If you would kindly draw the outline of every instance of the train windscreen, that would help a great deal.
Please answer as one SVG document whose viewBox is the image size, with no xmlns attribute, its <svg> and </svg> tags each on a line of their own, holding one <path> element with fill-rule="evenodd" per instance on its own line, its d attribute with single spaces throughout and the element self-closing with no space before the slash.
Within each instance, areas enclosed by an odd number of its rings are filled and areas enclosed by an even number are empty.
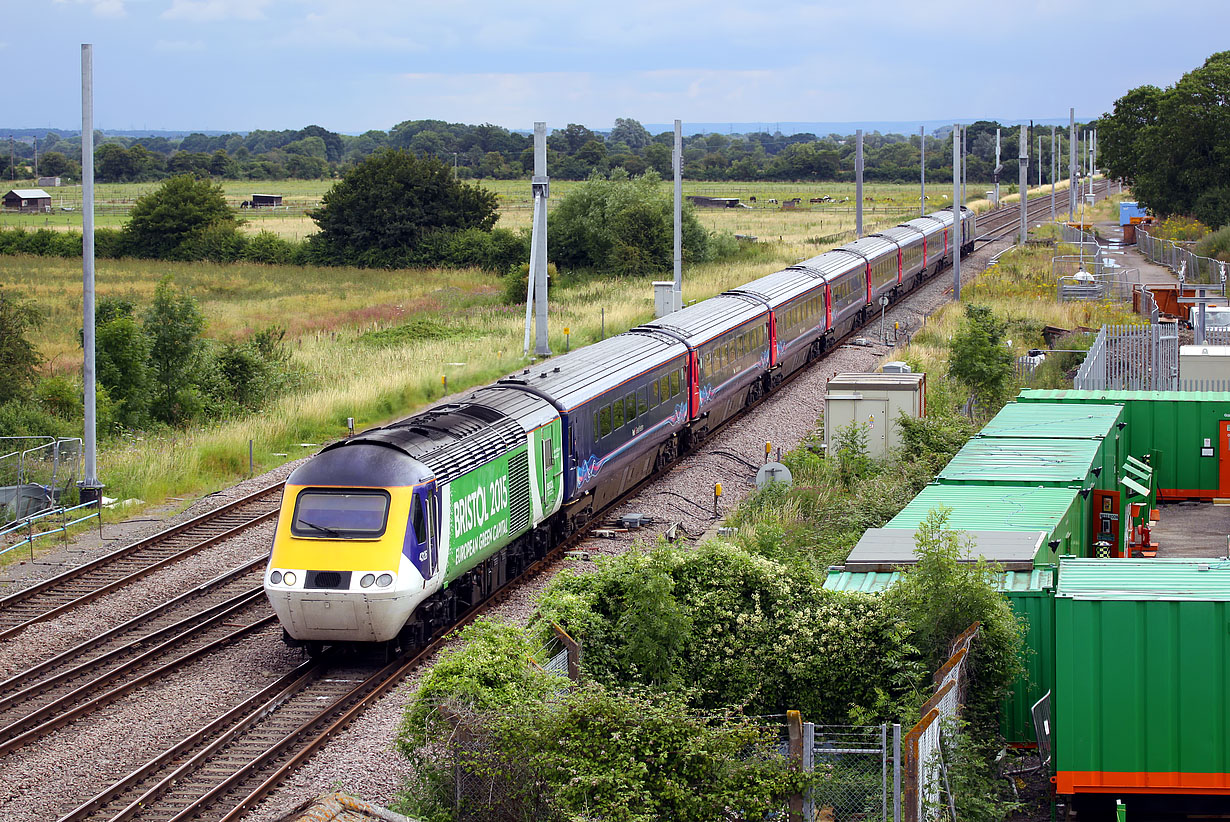
<svg viewBox="0 0 1230 822">
<path fill-rule="evenodd" d="M 383 491 L 341 491 L 320 489 L 302 491 L 297 498 L 291 531 L 294 536 L 351 539 L 371 539 L 379 537 L 385 531 L 389 505 L 389 494 Z"/>
</svg>

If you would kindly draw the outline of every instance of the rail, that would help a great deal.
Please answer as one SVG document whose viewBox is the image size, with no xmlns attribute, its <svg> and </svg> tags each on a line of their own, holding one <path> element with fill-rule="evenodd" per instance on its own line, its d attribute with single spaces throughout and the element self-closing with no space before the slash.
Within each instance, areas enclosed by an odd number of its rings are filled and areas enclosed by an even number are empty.
<svg viewBox="0 0 1230 822">
<path fill-rule="evenodd" d="M 1173 241 L 1154 237 L 1145 230 L 1137 229 L 1137 248 L 1146 258 L 1170 269 L 1176 273 L 1183 272 L 1183 281 L 1187 283 L 1220 286 L 1222 295 L 1226 296 L 1226 287 L 1227 275 L 1225 262 L 1215 259 L 1197 255 L 1187 248 Z"/>
</svg>

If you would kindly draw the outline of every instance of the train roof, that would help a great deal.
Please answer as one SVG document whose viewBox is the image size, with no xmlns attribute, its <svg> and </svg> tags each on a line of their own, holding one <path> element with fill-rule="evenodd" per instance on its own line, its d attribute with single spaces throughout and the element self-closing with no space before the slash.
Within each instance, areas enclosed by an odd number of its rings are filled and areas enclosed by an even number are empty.
<svg viewBox="0 0 1230 822">
<path fill-rule="evenodd" d="M 901 244 L 905 244 L 918 241 L 921 235 L 920 230 L 912 226 L 897 226 L 881 232 L 874 236 L 880 236 Z"/>
<path fill-rule="evenodd" d="M 880 259 L 890 254 L 895 255 L 898 249 L 895 243 L 883 237 L 873 235 L 864 237 L 842 246 L 840 250 L 846 250 L 873 261 Z"/>
<path fill-rule="evenodd" d="M 335 451 L 363 446 L 377 446 L 401 453 L 424 465 L 439 482 L 445 482 L 524 443 L 526 431 L 518 421 L 503 411 L 467 399 L 459 402 L 438 406 L 387 426 L 371 429 L 326 447 L 314 462 Z"/>
<path fill-rule="evenodd" d="M 943 230 L 945 226 L 951 223 L 951 213 L 949 213 L 949 221 L 945 222 L 931 216 L 919 217 L 902 224 L 902 226 L 916 229 L 929 236 Z"/>
<path fill-rule="evenodd" d="M 835 249 L 791 266 L 789 270 L 805 271 L 815 277 L 827 279 L 865 267 L 865 260 L 856 254 L 839 249 Z"/>
<path fill-rule="evenodd" d="M 476 389 L 466 400 L 501 412 L 518 422 L 527 434 L 558 419 L 559 413 L 550 402 L 541 396 L 514 387 L 497 385 Z"/>
<path fill-rule="evenodd" d="M 570 410 L 613 389 L 626 381 L 687 354 L 686 345 L 660 332 L 649 329 L 626 332 L 525 369 L 520 373 L 500 380 L 495 387 L 505 387 L 535 394 L 548 400 L 561 412 Z"/>
<path fill-rule="evenodd" d="M 665 316 L 639 327 L 646 330 L 665 332 L 682 337 L 690 346 L 698 346 L 722 334 L 737 328 L 767 312 L 766 306 L 754 297 L 736 293 L 726 293 L 700 302 Z"/>
<path fill-rule="evenodd" d="M 774 307 L 801 294 L 818 289 L 823 289 L 823 281 L 806 271 L 795 268 L 788 268 L 763 277 L 727 292 L 729 294 L 745 294 L 764 300 Z"/>
</svg>

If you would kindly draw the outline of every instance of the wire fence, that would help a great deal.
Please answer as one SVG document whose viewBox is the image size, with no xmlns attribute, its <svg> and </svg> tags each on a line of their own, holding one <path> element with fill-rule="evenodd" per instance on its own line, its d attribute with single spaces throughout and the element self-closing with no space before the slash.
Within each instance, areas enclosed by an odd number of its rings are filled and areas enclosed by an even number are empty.
<svg viewBox="0 0 1230 822">
<path fill-rule="evenodd" d="M 1177 274 L 1182 274 L 1181 281 L 1186 283 L 1212 285 L 1219 287 L 1222 295 L 1226 295 L 1226 263 L 1215 259 L 1197 255 L 1185 244 L 1154 237 L 1146 231 L 1137 229 L 1137 248 L 1147 259 L 1167 267 Z"/>
<path fill-rule="evenodd" d="M 803 818 L 808 822 L 823 820 L 842 822 L 846 820 L 879 820 L 889 822 L 894 804 L 890 799 L 892 791 L 890 772 L 895 772 L 894 765 L 900 762 L 900 730 L 894 736 L 898 746 L 895 753 L 890 749 L 889 725 L 867 726 L 829 726 L 803 723 L 803 771 L 816 774 L 816 782 L 804 798 Z"/>
</svg>

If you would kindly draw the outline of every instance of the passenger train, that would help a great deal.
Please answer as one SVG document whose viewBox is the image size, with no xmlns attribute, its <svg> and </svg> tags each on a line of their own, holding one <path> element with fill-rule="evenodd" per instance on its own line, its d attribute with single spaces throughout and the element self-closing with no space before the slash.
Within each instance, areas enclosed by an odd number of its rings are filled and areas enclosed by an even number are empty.
<svg viewBox="0 0 1230 822">
<path fill-rule="evenodd" d="M 667 464 L 869 320 L 882 296 L 894 301 L 952 262 L 954 213 L 944 210 L 868 236 L 592 345 L 529 367 L 463 398 L 327 446 L 289 476 L 263 585 L 289 643 L 314 653 L 334 644 L 395 642 L 406 646 L 422 643 L 509 580 L 655 470 Z M 962 253 L 972 250 L 976 216 L 962 210 Z"/>
</svg>

